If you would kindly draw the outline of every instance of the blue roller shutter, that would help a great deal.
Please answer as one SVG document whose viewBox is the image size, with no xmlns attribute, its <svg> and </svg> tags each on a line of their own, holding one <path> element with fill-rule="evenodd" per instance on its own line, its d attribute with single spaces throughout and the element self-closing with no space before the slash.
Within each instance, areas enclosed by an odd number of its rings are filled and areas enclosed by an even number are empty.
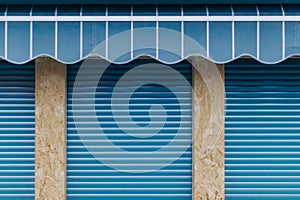
<svg viewBox="0 0 300 200">
<path fill-rule="evenodd" d="M 68 66 L 68 108 L 67 143 L 67 196 L 69 200 L 78 199 L 135 200 L 140 199 L 145 200 L 162 199 L 166 200 L 170 199 L 175 200 L 188 200 L 192 199 L 192 151 L 190 146 L 184 154 L 177 160 L 170 165 L 158 171 L 143 173 L 130 173 L 117 171 L 105 165 L 92 156 L 83 145 L 75 128 L 72 107 L 72 89 L 77 72 L 81 63 Z M 142 126 L 145 126 L 145 134 L 148 130 L 146 126 L 150 121 L 149 114 L 150 105 L 155 104 L 160 104 L 165 108 L 168 116 L 165 125 L 159 134 L 150 138 L 142 139 L 141 138 L 133 139 L 129 137 L 119 129 L 112 116 L 111 107 L 111 94 L 115 85 L 122 76 L 131 69 L 139 65 L 149 63 L 157 63 L 157 61 L 149 60 L 137 60 L 128 64 L 120 65 L 111 65 L 105 72 L 100 80 L 96 94 L 95 106 L 98 119 L 108 138 L 116 145 L 128 151 L 155 151 L 169 143 L 177 132 L 179 122 L 182 121 L 183 138 L 191 142 L 192 130 L 192 93 L 191 88 L 181 84 L 177 80 L 161 72 L 161 78 L 170 80 L 170 83 L 176 87 L 182 95 L 184 104 L 180 107 L 177 100 L 172 92 L 165 87 L 155 84 L 151 84 L 139 87 L 131 97 L 130 108 L 130 112 L 133 119 Z M 169 66 L 180 72 L 191 84 L 191 66 L 188 62 L 183 62 L 178 64 Z M 108 154 L 108 159 L 114 159 L 114 155 L 110 148 L 99 147 L 94 150 L 99 153 Z M 150 76 L 153 71 L 149 70 L 142 74 L 134 80 L 128 83 L 134 85 L 136 80 L 143 80 Z M 153 165 L 158 164 L 164 159 L 169 159 L 166 157 L 161 157 L 153 160 Z M 81 116 L 85 117 L 86 127 L 88 130 L 91 116 Z M 153 112 L 154 120 L 162 119 L 159 113 Z M 98 72 L 92 70 L 90 75 L 94 75 Z M 130 165 L 128 169 L 135 169 L 135 166 Z M 117 159 L 114 165 L 121 165 Z M 177 145 L 181 145 L 181 141 L 177 141 Z M 83 89 L 82 96 L 86 92 Z M 85 106 L 83 100 L 82 109 Z M 85 79 L 88 83 L 89 78 Z M 92 129 L 90 134 L 94 133 Z M 176 151 L 176 145 L 173 150 Z"/>
<path fill-rule="evenodd" d="M 34 63 L 30 63 L 23 65 L 16 65 L 10 64 L 4 61 L 0 61 L 0 199 L 34 199 L 34 145 L 35 99 L 35 82 Z"/>
<path fill-rule="evenodd" d="M 225 192 L 227 200 L 243 199 L 244 200 L 266 200 L 271 199 L 273 200 L 300 199 L 300 59 L 290 59 L 280 64 L 272 65 L 264 65 L 250 59 L 236 61 L 225 66 L 226 104 L 225 143 Z"/>
</svg>

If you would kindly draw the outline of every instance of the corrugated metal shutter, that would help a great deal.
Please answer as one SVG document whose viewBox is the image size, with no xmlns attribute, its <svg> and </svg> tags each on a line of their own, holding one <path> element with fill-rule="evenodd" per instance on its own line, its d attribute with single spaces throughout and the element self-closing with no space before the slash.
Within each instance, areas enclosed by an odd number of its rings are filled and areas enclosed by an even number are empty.
<svg viewBox="0 0 300 200">
<path fill-rule="evenodd" d="M 226 200 L 237 199 L 262 199 L 283 200 L 300 199 L 300 59 L 291 59 L 283 63 L 275 65 L 264 65 L 249 59 L 235 61 L 225 66 L 226 88 L 225 161 L 225 176 Z"/>
<path fill-rule="evenodd" d="M 34 145 L 35 99 L 34 63 L 30 63 L 23 65 L 16 65 L 10 64 L 4 61 L 0 61 L 0 199 L 34 199 Z"/>
<path fill-rule="evenodd" d="M 117 171 L 111 168 L 106 166 L 92 156 L 83 145 L 75 128 L 72 110 L 72 87 L 80 64 L 68 66 L 68 124 L 67 129 L 68 133 L 67 138 L 67 193 L 68 199 L 104 199 L 111 200 L 116 199 L 141 200 L 165 199 L 179 200 L 191 199 L 192 191 L 192 153 L 191 147 L 176 161 L 169 166 L 158 171 L 145 173 L 130 173 Z M 152 60 L 138 60 L 124 65 L 111 65 L 105 72 L 100 81 L 96 95 L 96 106 L 97 114 L 105 133 L 114 144 L 128 151 L 154 151 L 169 143 L 177 132 L 179 121 L 183 122 L 184 138 L 191 141 L 192 131 L 192 92 L 190 87 L 183 86 L 175 79 L 161 72 L 161 79 L 170 79 L 171 83 L 177 87 L 184 96 L 184 105 L 180 107 L 177 100 L 172 92 L 166 88 L 159 85 L 155 85 L 151 84 L 138 88 L 132 96 L 131 107 L 131 114 L 134 120 L 140 125 L 146 125 L 150 122 L 149 111 L 150 105 L 159 103 L 166 109 L 168 117 L 162 131 L 157 135 L 153 137 L 144 139 L 139 138 L 133 139 L 121 131 L 113 120 L 111 109 L 111 94 L 117 81 L 129 70 L 138 65 L 157 62 Z M 191 65 L 186 62 L 170 66 L 182 74 L 191 84 Z M 137 79 L 143 80 L 150 76 L 153 71 L 149 70 L 137 77 Z M 102 147 L 96 150 L 99 153 L 111 153 L 111 149 Z M 162 157 L 153 161 L 154 165 L 160 163 L 162 159 L 167 159 L 167 157 Z M 83 116 L 85 120 L 88 129 L 89 116 Z M 153 112 L 156 120 L 160 120 L 161 116 Z M 92 74 L 97 74 L 97 71 L 91 71 Z M 109 158 L 114 159 L 114 155 L 112 154 Z M 133 165 L 127 168 L 135 169 Z M 131 80 L 134 87 L 135 81 Z M 145 132 L 149 129 L 145 126 Z M 177 145 L 180 145 L 180 141 L 177 141 Z M 176 151 L 176 145 L 173 150 Z M 117 159 L 115 164 L 118 165 Z"/>
</svg>

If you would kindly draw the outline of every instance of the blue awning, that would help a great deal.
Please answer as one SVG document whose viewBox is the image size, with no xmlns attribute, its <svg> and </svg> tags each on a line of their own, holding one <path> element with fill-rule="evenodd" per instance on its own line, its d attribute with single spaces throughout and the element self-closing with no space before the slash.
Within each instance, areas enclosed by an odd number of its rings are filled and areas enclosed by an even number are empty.
<svg viewBox="0 0 300 200">
<path fill-rule="evenodd" d="M 300 54 L 300 6 L 296 5 L 215 5 L 207 6 L 201 5 L 193 6 L 185 5 L 181 6 L 171 5 L 167 6 L 161 5 L 154 6 L 128 5 L 119 6 L 83 5 L 54 6 L 49 5 L 19 6 L 0 6 L 0 57 L 13 63 L 21 64 L 40 56 L 49 56 L 64 63 L 75 63 L 90 56 L 98 56 L 115 63 L 125 63 L 145 54 L 165 63 L 175 63 L 193 55 L 199 55 L 217 63 L 225 63 L 245 55 L 251 56 L 263 63 L 277 63 L 289 57 Z"/>
</svg>

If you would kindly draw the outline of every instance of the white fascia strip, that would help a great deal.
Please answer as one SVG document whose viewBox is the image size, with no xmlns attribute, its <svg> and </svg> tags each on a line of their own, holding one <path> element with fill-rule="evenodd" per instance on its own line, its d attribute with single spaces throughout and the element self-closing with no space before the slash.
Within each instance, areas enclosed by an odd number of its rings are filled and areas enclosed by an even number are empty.
<svg viewBox="0 0 300 200">
<path fill-rule="evenodd" d="M 76 22 L 80 21 L 95 22 L 99 21 L 110 22 L 136 21 L 140 22 L 165 21 L 175 22 L 182 21 L 196 21 L 200 22 L 202 21 L 207 22 L 205 21 L 229 22 L 236 21 L 243 22 L 243 21 L 247 22 L 266 21 L 264 22 L 273 21 L 279 21 L 277 22 L 286 21 L 300 21 L 300 16 L 0 16 L 0 22 L 7 22 L 12 21 L 23 22 L 21 21 L 28 22 L 32 21 L 35 22 L 49 21 L 60 22 L 72 22 L 72 21 Z"/>
</svg>

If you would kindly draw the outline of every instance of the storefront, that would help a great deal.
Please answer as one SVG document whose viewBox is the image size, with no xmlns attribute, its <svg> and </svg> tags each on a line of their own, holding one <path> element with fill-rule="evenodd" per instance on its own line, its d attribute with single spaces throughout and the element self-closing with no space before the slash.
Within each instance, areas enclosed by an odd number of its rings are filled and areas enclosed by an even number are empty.
<svg viewBox="0 0 300 200">
<path fill-rule="evenodd" d="M 200 3 L 195 1 L 154 1 L 150 3 L 142 1 L 67 1 L 63 2 L 20 1 L 0 1 L 0 88 L 0 199 L 142 199 L 146 200 L 159 199 L 181 200 L 186 199 L 299 199 L 300 133 L 300 61 L 298 57 L 300 50 L 300 4 L 296 1 L 285 2 L 275 1 L 268 5 L 264 2 L 224 1 L 204 1 Z"/>
</svg>

